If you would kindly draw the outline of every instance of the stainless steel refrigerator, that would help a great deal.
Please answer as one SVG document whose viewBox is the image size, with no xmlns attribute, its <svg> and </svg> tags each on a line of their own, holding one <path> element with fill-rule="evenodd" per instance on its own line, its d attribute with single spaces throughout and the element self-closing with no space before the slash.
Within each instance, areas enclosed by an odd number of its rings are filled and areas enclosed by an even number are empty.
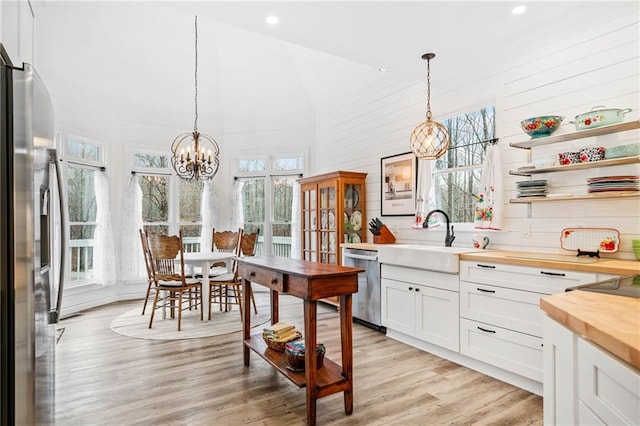
<svg viewBox="0 0 640 426">
<path fill-rule="evenodd" d="M 54 413 L 56 324 L 59 318 L 66 249 L 65 207 L 57 156 L 54 146 L 53 115 L 52 102 L 44 84 L 33 68 L 27 64 L 12 64 L 4 48 L 0 46 L 0 297 L 0 425 L 53 425 Z"/>
</svg>

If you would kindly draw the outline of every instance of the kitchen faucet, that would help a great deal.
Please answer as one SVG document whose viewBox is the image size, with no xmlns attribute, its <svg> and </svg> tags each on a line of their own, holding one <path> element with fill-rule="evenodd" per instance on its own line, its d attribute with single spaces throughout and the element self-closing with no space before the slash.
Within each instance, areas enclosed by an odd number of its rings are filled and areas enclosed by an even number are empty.
<svg viewBox="0 0 640 426">
<path fill-rule="evenodd" d="M 445 247 L 451 247 L 453 242 L 455 238 L 454 230 L 452 224 L 450 227 L 450 220 L 447 214 L 442 210 L 438 209 L 434 209 L 427 214 L 425 219 L 422 225 L 423 228 L 428 229 L 428 221 L 430 217 L 433 213 L 441 213 L 445 218 L 446 222 L 446 226 Z"/>
</svg>

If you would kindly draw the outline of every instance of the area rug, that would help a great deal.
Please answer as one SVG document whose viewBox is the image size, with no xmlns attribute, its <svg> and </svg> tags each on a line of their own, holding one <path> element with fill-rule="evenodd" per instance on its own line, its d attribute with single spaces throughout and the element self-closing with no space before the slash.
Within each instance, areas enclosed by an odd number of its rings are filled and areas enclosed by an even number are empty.
<svg viewBox="0 0 640 426">
<path fill-rule="evenodd" d="M 183 310 L 181 331 L 177 331 L 177 317 L 172 320 L 168 315 L 163 319 L 161 310 L 156 311 L 152 328 L 148 328 L 150 316 L 150 307 L 144 315 L 141 314 L 142 306 L 142 300 L 140 306 L 124 313 L 114 319 L 110 326 L 113 331 L 122 335 L 135 338 L 155 340 L 176 340 L 209 337 L 242 331 L 242 323 L 238 309 L 235 305 L 232 311 L 225 312 L 217 309 L 217 305 L 213 305 L 212 320 L 207 320 L 208 307 L 205 306 L 204 320 L 200 321 L 200 311 Z M 269 293 L 265 292 L 254 292 L 258 311 L 257 316 L 252 309 L 251 324 L 253 328 L 263 325 L 270 320 Z M 280 297 L 280 305 L 287 303 L 296 303 L 296 299 L 292 298 Z"/>
</svg>

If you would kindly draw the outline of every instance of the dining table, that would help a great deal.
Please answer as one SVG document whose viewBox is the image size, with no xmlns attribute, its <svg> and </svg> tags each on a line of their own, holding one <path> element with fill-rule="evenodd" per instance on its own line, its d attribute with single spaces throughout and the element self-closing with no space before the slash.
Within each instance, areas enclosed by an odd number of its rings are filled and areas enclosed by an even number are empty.
<svg viewBox="0 0 640 426">
<path fill-rule="evenodd" d="M 202 285 L 202 308 L 204 313 L 204 306 L 208 305 L 209 295 L 209 286 L 208 279 L 212 277 L 207 274 L 205 280 L 205 271 L 210 271 L 211 265 L 216 262 L 225 261 L 228 271 L 232 271 L 231 260 L 237 255 L 233 252 L 211 251 L 203 251 L 199 252 L 184 252 L 184 263 L 201 267 L 202 269 L 203 280 Z M 205 315 L 203 319 L 207 320 L 207 315 Z"/>
</svg>

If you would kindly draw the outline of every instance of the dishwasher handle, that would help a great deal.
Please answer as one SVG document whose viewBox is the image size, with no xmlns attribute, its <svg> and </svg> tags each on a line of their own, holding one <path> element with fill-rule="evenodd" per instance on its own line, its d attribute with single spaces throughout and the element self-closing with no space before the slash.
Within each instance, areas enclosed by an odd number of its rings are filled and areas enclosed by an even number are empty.
<svg viewBox="0 0 640 426">
<path fill-rule="evenodd" d="M 345 258 L 350 258 L 364 260 L 377 261 L 377 256 L 360 255 L 358 254 L 346 253 L 342 256 Z"/>
</svg>

